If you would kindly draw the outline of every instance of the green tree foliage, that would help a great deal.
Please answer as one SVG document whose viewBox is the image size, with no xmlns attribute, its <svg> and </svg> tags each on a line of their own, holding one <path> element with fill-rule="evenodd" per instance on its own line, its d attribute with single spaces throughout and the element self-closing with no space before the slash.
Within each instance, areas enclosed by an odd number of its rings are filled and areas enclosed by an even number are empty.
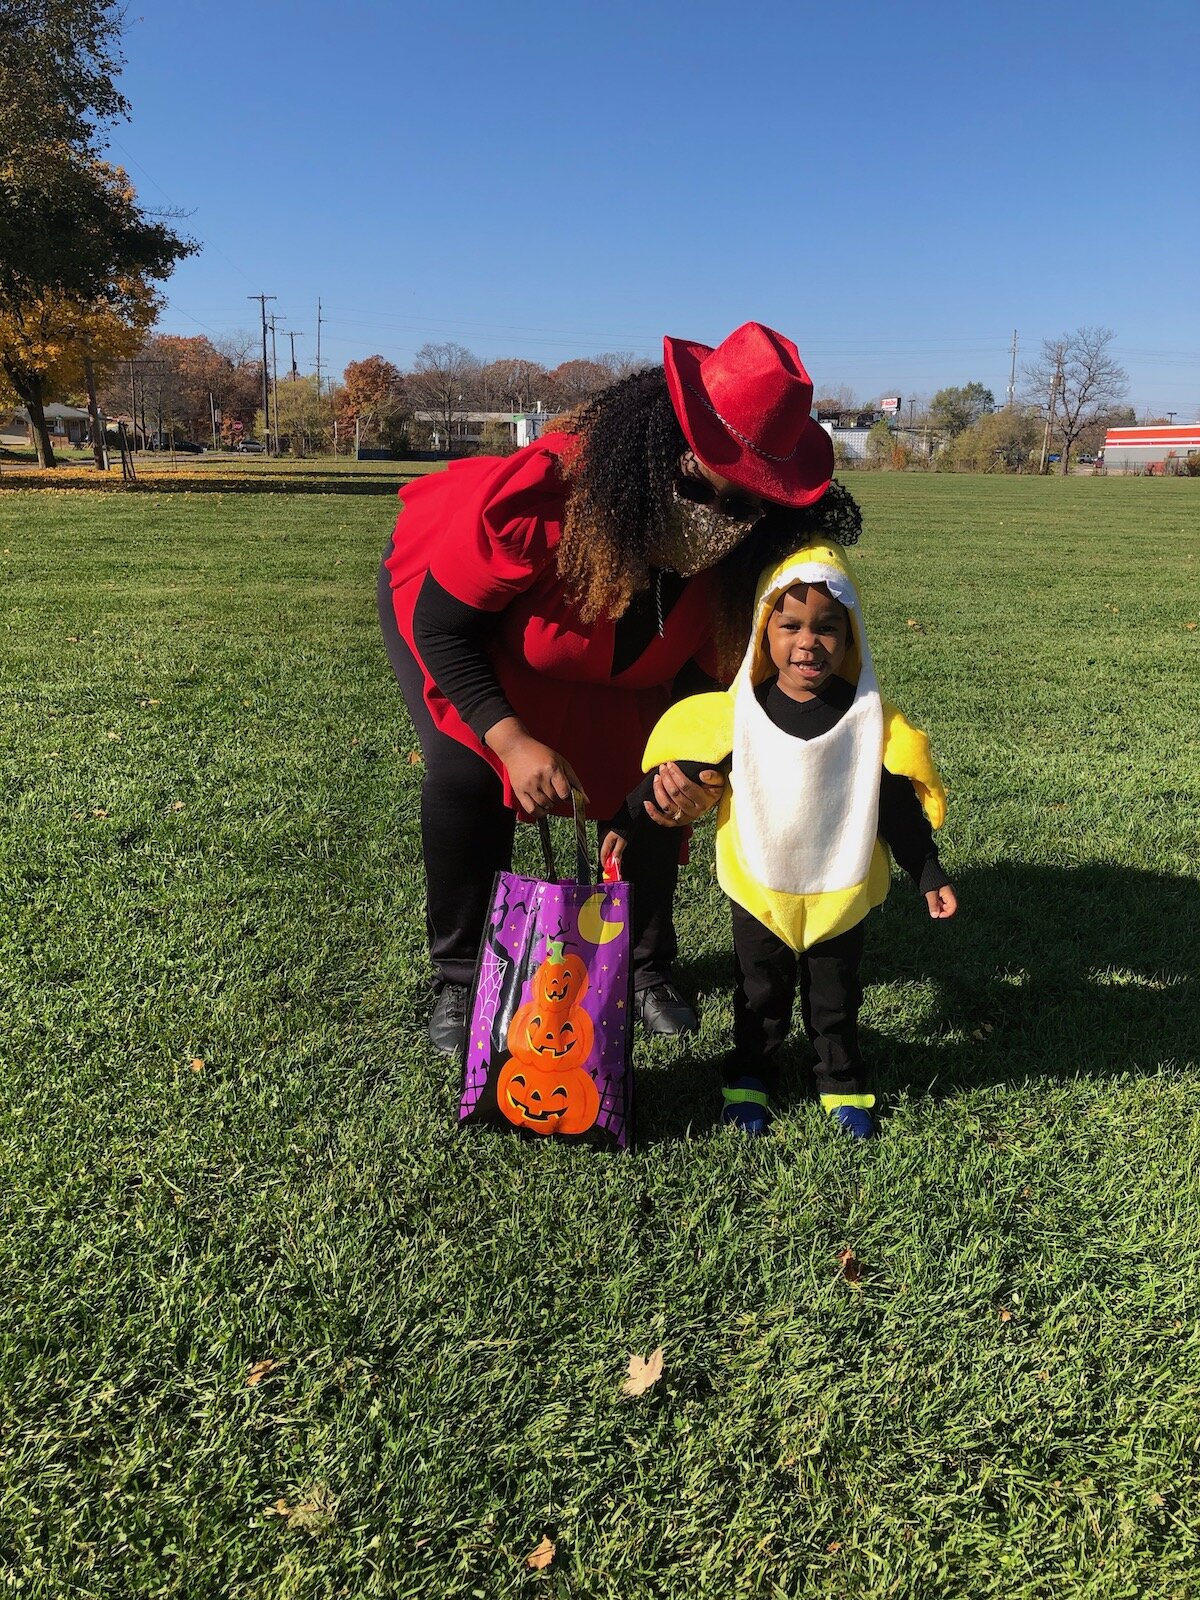
<svg viewBox="0 0 1200 1600">
<path fill-rule="evenodd" d="M 44 464 L 54 464 L 42 413 L 42 387 L 50 366 L 31 365 L 28 328 L 41 317 L 48 302 L 77 305 L 80 314 L 55 325 L 84 324 L 98 307 L 132 327 L 143 314 L 148 284 L 167 278 L 177 261 L 197 247 L 142 211 L 124 173 L 98 157 L 101 128 L 128 110 L 114 80 L 121 64 L 118 8 L 97 0 L 0 0 L 0 321 L 21 336 L 0 348 L 0 360 L 7 380 L 29 408 Z"/>
<path fill-rule="evenodd" d="M 867 458 L 870 464 L 876 467 L 882 467 L 891 463 L 893 450 L 893 440 L 891 430 L 886 421 L 881 419 L 872 426 L 868 433 L 866 444 L 867 450 Z"/>
<path fill-rule="evenodd" d="M 1014 472 L 1036 468 L 1036 459 L 1040 438 L 1040 425 L 1035 411 L 1028 408 L 1008 407 L 981 415 L 973 425 L 958 434 L 944 452 L 944 467 L 951 470 L 983 472 Z"/>
<path fill-rule="evenodd" d="M 929 406 L 928 419 L 931 426 L 952 438 L 971 427 L 983 416 L 995 410 L 995 401 L 992 391 L 978 382 L 971 382 L 963 386 L 949 386 L 936 392 Z"/>
</svg>

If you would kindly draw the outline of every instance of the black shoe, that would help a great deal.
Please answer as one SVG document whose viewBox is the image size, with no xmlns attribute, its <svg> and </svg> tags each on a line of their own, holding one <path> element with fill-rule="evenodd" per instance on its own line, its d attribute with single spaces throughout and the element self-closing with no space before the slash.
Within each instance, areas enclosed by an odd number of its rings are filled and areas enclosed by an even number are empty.
<svg viewBox="0 0 1200 1600">
<path fill-rule="evenodd" d="M 665 980 L 660 981 L 636 993 L 635 1002 L 640 1020 L 650 1034 L 667 1037 L 692 1033 L 698 1029 L 698 1017 L 671 982 Z"/>
<path fill-rule="evenodd" d="M 446 982 L 437 995 L 428 1025 L 429 1038 L 438 1050 L 451 1055 L 459 1054 L 465 1049 L 467 1026 L 467 1009 L 470 991 L 467 986 Z"/>
</svg>

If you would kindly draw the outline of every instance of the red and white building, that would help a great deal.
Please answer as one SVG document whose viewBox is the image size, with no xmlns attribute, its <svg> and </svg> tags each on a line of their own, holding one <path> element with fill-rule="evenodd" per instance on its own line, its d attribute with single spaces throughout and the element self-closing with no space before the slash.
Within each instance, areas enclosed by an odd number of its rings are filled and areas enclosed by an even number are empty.
<svg viewBox="0 0 1200 1600">
<path fill-rule="evenodd" d="M 1125 426 L 1107 429 L 1103 451 L 1103 464 L 1108 472 L 1127 472 L 1135 470 L 1162 473 L 1169 462 L 1185 463 L 1190 453 L 1200 453 L 1200 422 L 1179 425 Z"/>
</svg>

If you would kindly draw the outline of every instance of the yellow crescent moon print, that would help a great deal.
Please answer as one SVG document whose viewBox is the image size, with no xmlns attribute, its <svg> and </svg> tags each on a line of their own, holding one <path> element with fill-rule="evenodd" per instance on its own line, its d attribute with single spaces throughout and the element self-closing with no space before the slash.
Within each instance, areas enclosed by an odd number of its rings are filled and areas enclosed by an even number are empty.
<svg viewBox="0 0 1200 1600">
<path fill-rule="evenodd" d="M 590 943 L 599 946 L 607 943 L 616 938 L 624 928 L 624 922 L 608 922 L 602 919 L 599 911 L 605 897 L 600 891 L 591 896 L 579 910 L 578 925 L 581 937 Z"/>
</svg>

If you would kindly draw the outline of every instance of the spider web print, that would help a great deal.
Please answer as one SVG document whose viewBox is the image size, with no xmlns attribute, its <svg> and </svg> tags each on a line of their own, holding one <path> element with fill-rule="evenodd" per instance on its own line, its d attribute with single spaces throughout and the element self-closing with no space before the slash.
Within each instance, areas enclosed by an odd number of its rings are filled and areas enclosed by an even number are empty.
<svg viewBox="0 0 1200 1600">
<path fill-rule="evenodd" d="M 471 1019 L 473 1036 L 477 1027 L 482 1029 L 482 1036 L 485 1040 L 489 1037 L 493 1021 L 503 990 L 503 985 L 508 962 L 502 962 L 490 945 L 484 945 L 477 983 L 477 1015 Z M 487 1053 L 486 1049 L 467 1076 L 460 1115 L 469 1114 L 478 1103 L 487 1075 Z M 468 1050 L 473 1049 L 473 1040 L 468 1038 Z"/>
</svg>

